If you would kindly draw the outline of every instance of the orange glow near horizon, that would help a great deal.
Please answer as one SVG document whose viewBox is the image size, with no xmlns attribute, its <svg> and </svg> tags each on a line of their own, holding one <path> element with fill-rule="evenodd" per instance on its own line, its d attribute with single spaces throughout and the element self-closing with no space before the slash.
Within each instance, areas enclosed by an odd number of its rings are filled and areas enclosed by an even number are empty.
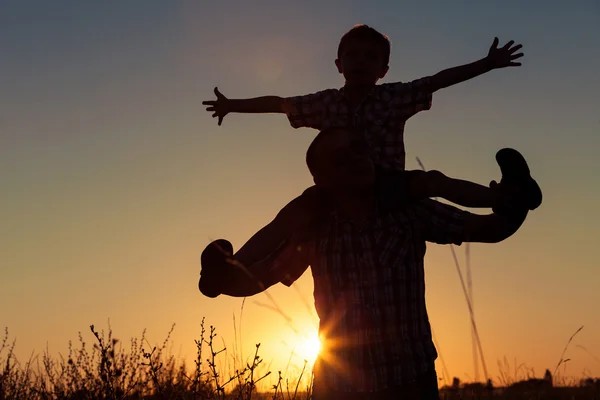
<svg viewBox="0 0 600 400">
<path fill-rule="evenodd" d="M 600 235 L 600 186 L 598 175 L 600 88 L 600 2 L 587 0 L 576 7 L 557 2 L 479 2 L 435 2 L 353 2 L 284 2 L 272 0 L 223 2 L 192 1 L 174 2 L 71 2 L 66 6 L 46 1 L 25 2 L 0 2 L 0 54 L 6 55 L 0 65 L 0 342 L 5 325 L 22 366 L 34 355 L 67 356 L 69 342 L 78 343 L 78 331 L 90 348 L 96 340 L 88 327 L 107 330 L 106 320 L 124 348 L 146 328 L 149 346 L 161 345 L 172 324 L 176 324 L 169 349 L 193 368 L 202 319 L 217 328 L 216 349 L 227 348 L 216 360 L 228 375 L 232 357 L 251 361 L 257 344 L 270 383 L 290 365 L 287 377 L 293 378 L 317 356 L 317 320 L 310 269 L 291 288 L 279 284 L 252 298 L 204 297 L 197 291 L 201 252 L 212 239 L 227 238 L 236 250 L 313 182 L 305 163 L 305 152 L 317 132 L 309 128 L 293 129 L 283 114 L 228 114 L 220 127 L 201 102 L 214 99 L 214 86 L 230 99 L 303 95 L 345 84 L 334 64 L 341 35 L 360 22 L 387 34 L 392 42 L 390 70 L 380 84 L 413 80 L 485 57 L 494 37 L 523 44 L 523 66 L 494 71 L 434 93 L 432 108 L 409 119 L 404 133 L 407 169 L 418 169 L 417 156 L 429 170 L 487 185 L 501 176 L 494 156 L 503 146 L 521 150 L 544 193 L 544 200 L 512 237 L 498 243 L 470 245 L 474 315 L 489 375 L 497 383 L 503 374 L 517 379 L 533 371 L 537 377 L 555 368 L 570 337 L 581 325 L 585 326 L 569 344 L 558 373 L 567 377 L 600 376 L 600 316 L 594 304 L 600 305 L 598 239 Z M 474 364 L 469 313 L 449 246 L 428 244 L 425 259 L 426 303 L 439 355 L 435 366 L 446 381 L 484 379 L 482 363 Z M 463 267 L 465 245 L 454 248 Z"/>
</svg>

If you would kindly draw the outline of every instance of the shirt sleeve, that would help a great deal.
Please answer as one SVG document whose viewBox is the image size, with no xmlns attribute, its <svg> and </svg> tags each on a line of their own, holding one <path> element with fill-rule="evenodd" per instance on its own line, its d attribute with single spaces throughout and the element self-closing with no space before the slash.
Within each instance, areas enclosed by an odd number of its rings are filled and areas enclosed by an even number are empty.
<svg viewBox="0 0 600 400">
<path fill-rule="evenodd" d="M 283 249 L 273 260 L 270 267 L 270 273 L 273 282 L 280 282 L 289 287 L 297 280 L 301 277 L 308 267 L 308 256 L 310 244 L 290 244 Z"/>
<path fill-rule="evenodd" d="M 408 119 L 419 112 L 431 109 L 433 93 L 431 90 L 430 81 L 430 77 L 423 78 L 404 83 L 396 83 L 390 84 L 392 93 L 390 106 L 406 119 Z"/>
<path fill-rule="evenodd" d="M 327 105 L 331 103 L 333 96 L 339 91 L 335 89 L 326 90 L 306 95 L 285 98 L 285 111 L 290 123 L 293 128 L 307 127 L 317 129 L 322 129 L 323 116 L 326 109 Z"/>
<path fill-rule="evenodd" d="M 416 207 L 418 226 L 420 227 L 426 241 L 439 244 L 450 244 L 461 245 L 465 238 L 465 228 L 468 217 L 472 215 L 470 212 L 464 211 L 452 206 L 429 199 L 420 202 Z"/>
</svg>

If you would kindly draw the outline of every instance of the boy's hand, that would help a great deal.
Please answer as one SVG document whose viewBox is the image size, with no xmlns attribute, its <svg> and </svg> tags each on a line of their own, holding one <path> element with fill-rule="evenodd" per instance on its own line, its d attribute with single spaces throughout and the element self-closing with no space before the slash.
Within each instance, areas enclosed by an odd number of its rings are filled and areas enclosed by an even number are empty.
<svg viewBox="0 0 600 400">
<path fill-rule="evenodd" d="M 218 125 L 221 126 L 223 118 L 231 111 L 230 108 L 229 101 L 224 95 L 220 93 L 217 87 L 215 87 L 214 92 L 217 98 L 217 101 L 203 101 L 202 104 L 210 106 L 206 108 L 206 111 L 213 112 L 212 118 L 218 117 Z"/>
<path fill-rule="evenodd" d="M 490 48 L 487 58 L 489 62 L 492 69 L 517 66 L 521 66 L 520 62 L 513 61 L 522 57 L 523 57 L 523 52 L 515 54 L 515 52 L 521 49 L 522 45 L 519 44 L 513 47 L 514 41 L 512 40 L 510 41 L 502 47 L 498 49 L 499 39 L 496 37 L 493 42 L 492 46 Z"/>
</svg>

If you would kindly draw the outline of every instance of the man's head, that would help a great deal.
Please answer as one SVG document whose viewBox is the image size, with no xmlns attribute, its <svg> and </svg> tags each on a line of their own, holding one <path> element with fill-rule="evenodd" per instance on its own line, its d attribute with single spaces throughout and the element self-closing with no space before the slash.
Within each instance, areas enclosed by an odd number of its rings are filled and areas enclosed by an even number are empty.
<svg viewBox="0 0 600 400">
<path fill-rule="evenodd" d="M 366 25 L 357 25 L 343 36 L 338 47 L 338 55 L 335 63 L 339 72 L 343 74 L 346 80 L 347 84 L 352 84 L 363 85 L 374 84 L 387 74 L 390 55 L 390 42 L 387 36 Z"/>
<path fill-rule="evenodd" d="M 349 192 L 369 188 L 374 184 L 375 176 L 374 165 L 368 156 L 365 141 L 346 129 L 334 127 L 321 131 L 312 142 L 307 151 L 306 158 L 307 165 L 314 179 L 316 186 L 325 189 L 344 192 Z"/>
</svg>

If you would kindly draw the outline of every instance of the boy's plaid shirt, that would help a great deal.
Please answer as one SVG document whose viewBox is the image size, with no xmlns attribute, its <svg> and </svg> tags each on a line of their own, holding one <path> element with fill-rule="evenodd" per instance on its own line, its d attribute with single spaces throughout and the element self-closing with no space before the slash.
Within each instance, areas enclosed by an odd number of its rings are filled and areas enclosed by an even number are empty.
<svg viewBox="0 0 600 400">
<path fill-rule="evenodd" d="M 411 383 L 416 376 L 432 369 L 437 355 L 432 339 L 425 301 L 424 262 L 427 241 L 442 244 L 462 244 L 464 220 L 468 212 L 431 200 L 424 200 L 416 205 L 404 206 L 397 211 L 376 213 L 374 219 L 359 227 L 348 221 L 340 220 L 334 212 L 320 228 L 316 238 L 300 247 L 289 247 L 273 262 L 271 273 L 288 287 L 298 279 L 310 264 L 314 281 L 315 306 L 320 319 L 320 335 L 323 341 L 323 349 L 315 368 L 315 384 L 325 385 L 329 390 L 351 392 L 368 392 Z"/>
<path fill-rule="evenodd" d="M 408 83 L 392 83 L 376 85 L 357 110 L 351 111 L 344 96 L 345 89 L 330 89 L 307 95 L 286 98 L 286 112 L 292 128 L 307 127 L 321 130 L 331 127 L 342 127 L 351 128 L 365 135 L 373 161 L 384 169 L 405 170 L 405 164 L 404 127 L 407 120 L 412 116 L 421 111 L 431 109 L 432 95 L 429 83 L 429 78 L 422 78 Z"/>
</svg>

